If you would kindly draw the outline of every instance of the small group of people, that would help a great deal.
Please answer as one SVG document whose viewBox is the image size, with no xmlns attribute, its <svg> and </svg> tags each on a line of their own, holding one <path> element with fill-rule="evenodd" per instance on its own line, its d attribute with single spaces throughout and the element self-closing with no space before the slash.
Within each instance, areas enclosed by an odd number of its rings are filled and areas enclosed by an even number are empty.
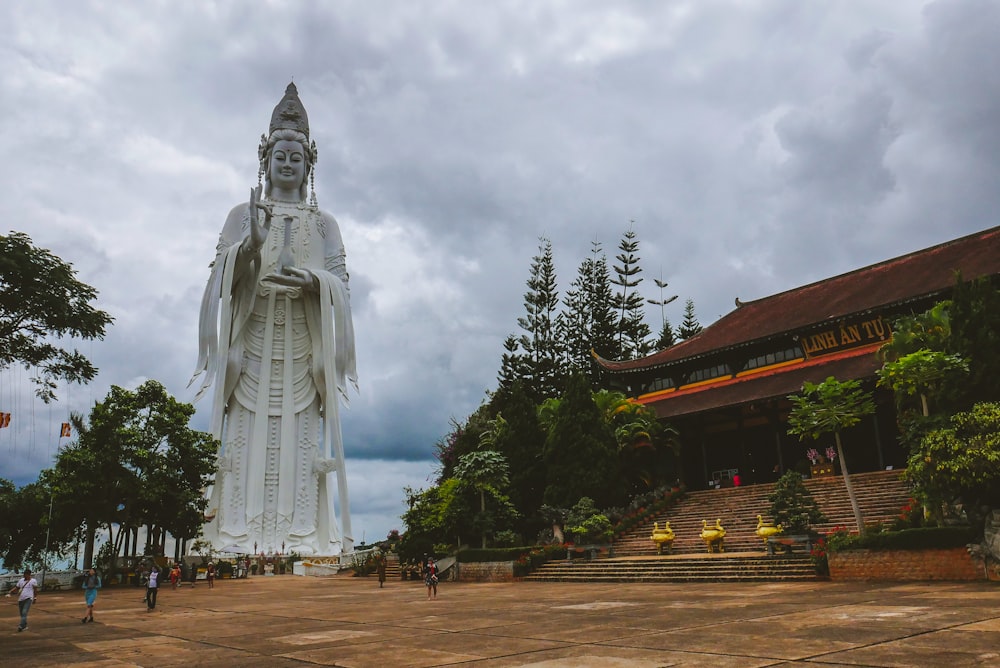
<svg viewBox="0 0 1000 668">
<path fill-rule="evenodd" d="M 14 592 L 18 593 L 18 604 L 20 616 L 20 621 L 16 631 L 21 632 L 28 628 L 28 617 L 31 606 L 35 602 L 40 585 L 32 575 L 32 571 L 26 568 L 21 578 L 5 596 L 10 597 Z M 95 568 L 91 567 L 87 571 L 82 583 L 85 594 L 85 600 L 87 612 L 80 622 L 84 623 L 94 623 L 93 613 L 98 590 L 102 588 L 102 581 Z"/>
</svg>

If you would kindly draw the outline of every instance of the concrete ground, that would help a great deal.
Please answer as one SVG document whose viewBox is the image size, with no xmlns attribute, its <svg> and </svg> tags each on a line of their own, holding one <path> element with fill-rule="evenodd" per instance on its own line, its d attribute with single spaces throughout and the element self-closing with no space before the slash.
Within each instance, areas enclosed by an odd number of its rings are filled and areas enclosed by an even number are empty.
<svg viewBox="0 0 1000 668">
<path fill-rule="evenodd" d="M 509 584 L 441 583 L 437 600 L 429 601 L 420 582 L 391 581 L 381 590 L 375 578 L 304 578 L 289 575 L 220 581 L 211 591 L 206 583 L 161 591 L 156 612 L 146 613 L 140 588 L 106 588 L 99 593 L 94 624 L 80 624 L 85 610 L 82 591 L 43 593 L 31 610 L 28 630 L 18 634 L 15 599 L 0 599 L 0 666 L 303 666 L 307 665 L 394 668 L 410 666 L 637 666 L 650 668 L 668 666 L 756 667 L 765 666 L 1000 666 L 1000 587 L 995 583 L 900 583 L 626 584 L 513 583 Z"/>
</svg>

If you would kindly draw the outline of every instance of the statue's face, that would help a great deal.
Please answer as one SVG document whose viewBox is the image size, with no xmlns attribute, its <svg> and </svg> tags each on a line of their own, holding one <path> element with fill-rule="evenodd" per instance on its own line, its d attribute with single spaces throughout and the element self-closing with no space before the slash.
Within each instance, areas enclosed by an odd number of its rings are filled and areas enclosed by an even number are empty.
<svg viewBox="0 0 1000 668">
<path fill-rule="evenodd" d="M 269 168 L 269 173 L 272 186 L 289 190 L 296 190 L 302 185 L 306 170 L 306 156 L 301 143 L 294 141 L 280 140 L 274 146 L 271 152 Z"/>
</svg>

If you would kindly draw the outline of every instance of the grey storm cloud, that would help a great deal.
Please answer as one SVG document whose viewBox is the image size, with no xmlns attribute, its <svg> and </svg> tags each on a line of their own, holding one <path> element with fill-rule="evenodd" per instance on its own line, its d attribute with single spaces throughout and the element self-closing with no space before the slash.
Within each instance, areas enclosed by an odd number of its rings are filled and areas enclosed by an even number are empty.
<svg viewBox="0 0 1000 668">
<path fill-rule="evenodd" d="M 82 279 L 100 290 L 99 305 L 117 318 L 104 341 L 80 345 L 102 370 L 92 386 L 65 388 L 56 407 L 36 406 L 24 391 L 25 373 L 0 370 L 0 404 L 14 406 L 14 427 L 0 432 L 0 475 L 25 483 L 53 460 L 58 424 L 70 410 L 84 413 L 114 384 L 131 386 L 153 377 L 184 401 L 194 397 L 186 386 L 196 359 L 198 304 L 224 216 L 257 182 L 256 145 L 284 86 L 295 78 L 320 151 L 315 185 L 321 205 L 338 217 L 349 256 L 361 388 L 343 418 L 355 528 L 370 538 L 400 527 L 404 486 L 425 487 L 434 471 L 433 445 L 477 407 L 495 385 L 504 337 L 516 332 L 530 263 L 542 236 L 552 240 L 560 286 L 565 291 L 595 240 L 612 259 L 624 230 L 636 230 L 646 279 L 663 278 L 681 298 L 665 314 L 676 325 L 689 296 L 703 325 L 732 310 L 734 299 L 756 299 L 997 224 L 1000 195 L 1000 5 L 991 1 L 910 3 L 694 2 L 493 2 L 191 3 L 70 3 L 53 0 L 13 0 L 0 7 L 5 34 L 0 43 L 0 134 L 8 156 L 0 165 L 3 223 L 73 263 Z M 199 405 L 195 427 L 208 426 L 207 406 Z M 660 313 L 651 309 L 646 320 L 658 332 Z M 644 296 L 660 296 L 649 279 Z"/>
</svg>

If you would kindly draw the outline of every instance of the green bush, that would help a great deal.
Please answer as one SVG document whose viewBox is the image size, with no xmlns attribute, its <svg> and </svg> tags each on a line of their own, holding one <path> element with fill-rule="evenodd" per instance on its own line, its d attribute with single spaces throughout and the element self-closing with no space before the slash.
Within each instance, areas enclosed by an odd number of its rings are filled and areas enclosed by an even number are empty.
<svg viewBox="0 0 1000 668">
<path fill-rule="evenodd" d="M 613 530 L 610 522 L 607 517 L 601 514 L 597 514 L 589 517 L 579 525 L 568 528 L 575 540 L 579 544 L 605 544 L 611 542 Z"/>
<path fill-rule="evenodd" d="M 784 534 L 803 534 L 808 532 L 811 524 L 820 523 L 826 520 L 809 491 L 803 483 L 801 475 L 794 471 L 787 471 L 777 482 L 773 491 L 768 498 L 771 504 L 769 513 L 776 524 L 783 524 Z"/>
</svg>

